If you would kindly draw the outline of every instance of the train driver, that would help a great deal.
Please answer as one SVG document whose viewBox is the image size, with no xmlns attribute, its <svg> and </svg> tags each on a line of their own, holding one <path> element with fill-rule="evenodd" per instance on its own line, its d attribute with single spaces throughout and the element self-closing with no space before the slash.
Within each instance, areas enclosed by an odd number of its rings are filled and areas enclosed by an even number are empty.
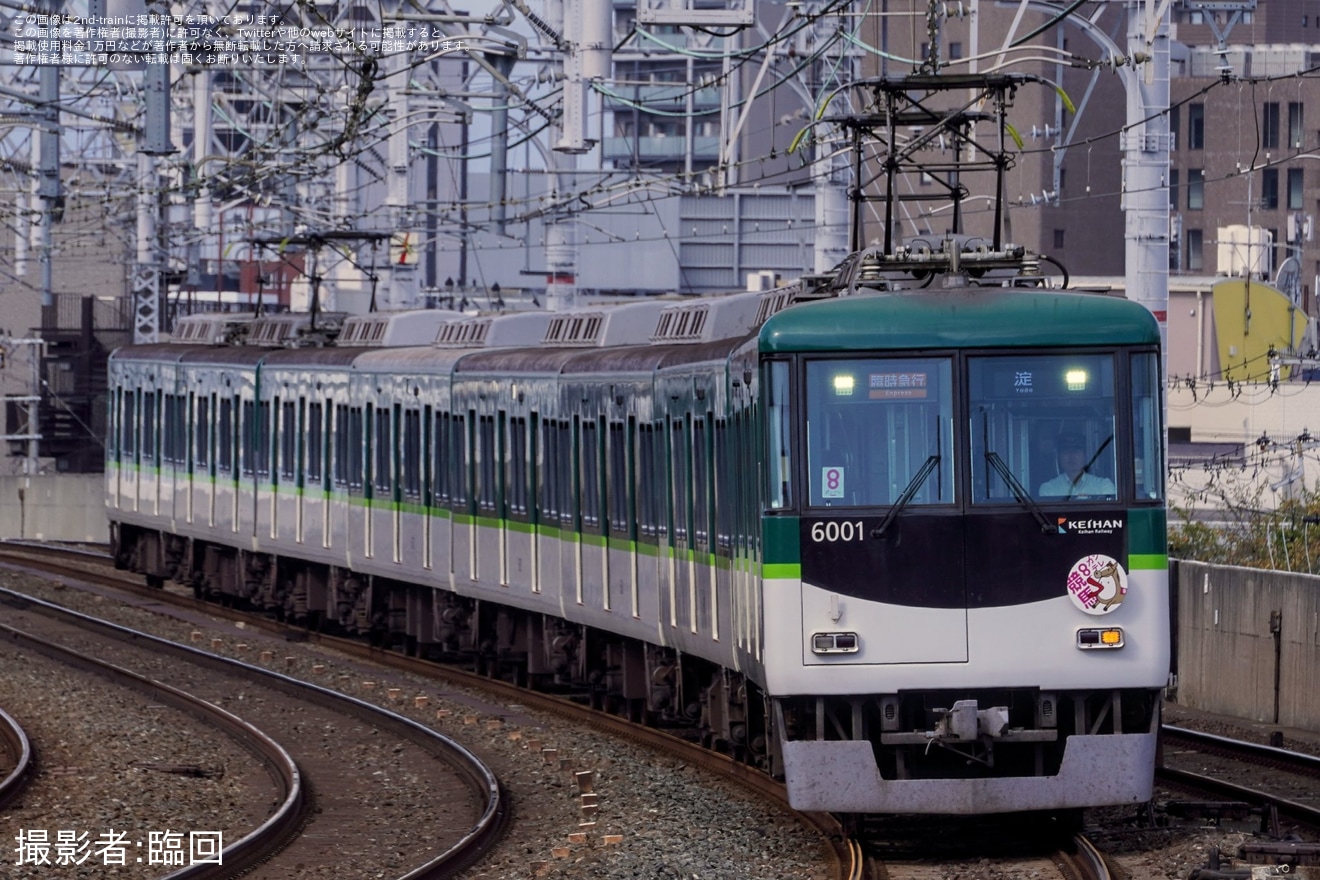
<svg viewBox="0 0 1320 880">
<path fill-rule="evenodd" d="M 1088 456 L 1084 436 L 1075 432 L 1065 432 L 1058 435 L 1055 446 L 1059 474 L 1041 485 L 1037 494 L 1041 497 L 1061 497 L 1065 500 L 1083 497 L 1114 497 L 1116 493 L 1115 484 L 1109 479 L 1089 473 L 1087 469 L 1099 452 L 1094 456 Z"/>
</svg>

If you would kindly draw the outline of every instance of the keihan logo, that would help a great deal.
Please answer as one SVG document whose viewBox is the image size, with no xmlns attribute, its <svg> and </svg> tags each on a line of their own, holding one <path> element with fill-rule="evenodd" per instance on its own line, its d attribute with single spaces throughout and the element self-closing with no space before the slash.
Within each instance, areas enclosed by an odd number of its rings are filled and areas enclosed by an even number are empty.
<svg viewBox="0 0 1320 880">
<path fill-rule="evenodd" d="M 1067 534 L 1067 531 L 1065 527 L 1067 520 L 1065 517 L 1060 517 L 1057 521 L 1058 534 Z"/>
</svg>

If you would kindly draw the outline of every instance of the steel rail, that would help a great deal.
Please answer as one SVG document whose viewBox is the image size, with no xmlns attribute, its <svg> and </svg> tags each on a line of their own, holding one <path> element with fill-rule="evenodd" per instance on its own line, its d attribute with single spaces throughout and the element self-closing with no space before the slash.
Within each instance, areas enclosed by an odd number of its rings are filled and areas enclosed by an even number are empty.
<svg viewBox="0 0 1320 880">
<path fill-rule="evenodd" d="M 20 793 L 29 781 L 31 772 L 35 769 L 35 755 L 30 741 L 20 724 L 2 709 L 0 709 L 0 739 L 3 743 L 7 754 L 13 758 L 14 768 L 0 783 L 0 807 L 4 807 Z"/>
<path fill-rule="evenodd" d="M 407 717 L 345 694 L 231 658 L 220 656 L 96 618 L 7 589 L 0 589 L 0 600 L 40 611 L 123 641 L 150 645 L 153 649 L 203 667 L 246 678 L 342 713 L 352 715 L 370 724 L 379 725 L 408 740 L 451 767 L 479 797 L 483 806 L 481 815 L 454 846 L 420 866 L 400 876 L 399 880 L 422 880 L 450 877 L 478 860 L 501 838 L 510 817 L 510 809 L 497 776 L 470 751 L 454 740 Z M 208 875 L 175 872 L 163 880 L 191 880 Z M 89 576 L 80 572 L 71 574 L 80 578 Z"/>
</svg>

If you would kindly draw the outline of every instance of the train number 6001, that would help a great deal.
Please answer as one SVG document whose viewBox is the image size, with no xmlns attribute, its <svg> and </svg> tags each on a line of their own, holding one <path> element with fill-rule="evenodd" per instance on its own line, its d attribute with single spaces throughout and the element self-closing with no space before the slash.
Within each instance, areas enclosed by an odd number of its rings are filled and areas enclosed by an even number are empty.
<svg viewBox="0 0 1320 880">
<path fill-rule="evenodd" d="M 862 521 L 845 521 L 832 520 L 821 522 L 812 523 L 810 534 L 813 541 L 818 542 L 829 542 L 862 540 L 864 535 L 863 525 Z"/>
</svg>

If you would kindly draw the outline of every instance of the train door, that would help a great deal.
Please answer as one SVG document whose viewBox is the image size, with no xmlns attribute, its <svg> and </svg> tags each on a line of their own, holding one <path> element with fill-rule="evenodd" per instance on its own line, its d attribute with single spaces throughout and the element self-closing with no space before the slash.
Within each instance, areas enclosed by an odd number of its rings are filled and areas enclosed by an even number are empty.
<svg viewBox="0 0 1320 880">
<path fill-rule="evenodd" d="M 651 422 L 637 425 L 636 448 L 637 495 L 635 501 L 637 541 L 634 556 L 635 588 L 635 614 L 650 628 L 654 628 L 662 620 L 660 587 L 661 583 L 662 541 L 661 513 L 664 464 L 663 451 L 664 430 Z"/>
<path fill-rule="evenodd" d="M 542 525 L 538 530 L 537 558 L 539 566 L 537 590 L 552 595 L 558 603 L 563 601 L 565 587 L 564 568 L 571 525 L 569 504 L 567 500 L 572 465 L 568 423 L 558 419 L 546 419 L 541 423 L 540 466 L 540 501 L 539 508 Z"/>
<path fill-rule="evenodd" d="M 607 537 L 606 572 L 608 580 L 607 596 L 612 596 L 611 604 L 616 605 L 633 617 L 638 617 L 638 609 L 635 516 L 635 461 L 632 454 L 636 429 L 635 418 L 630 416 L 627 421 L 612 421 L 608 423 L 605 476 L 606 488 L 606 515 Z"/>
<path fill-rule="evenodd" d="M 692 491 L 693 551 L 691 555 L 692 632 L 702 633 L 717 641 L 719 624 L 713 527 L 713 462 L 712 415 L 708 412 L 692 418 Z"/>
<path fill-rule="evenodd" d="M 139 438 L 138 391 L 134 387 L 120 388 L 119 435 L 119 502 L 121 509 L 136 511 L 139 509 L 139 471 L 138 460 Z"/>
<path fill-rule="evenodd" d="M 430 567 L 429 545 L 426 540 L 426 511 L 424 495 L 425 427 L 429 421 L 429 410 L 410 407 L 396 410 L 395 428 L 398 438 L 396 454 L 398 458 L 395 497 L 395 563 L 418 566 L 427 571 Z"/>
<path fill-rule="evenodd" d="M 535 557 L 535 525 L 534 506 L 531 502 L 531 476 L 535 461 L 536 416 L 532 413 L 530 429 L 528 416 L 516 415 L 508 417 L 506 423 L 506 447 L 503 507 L 504 535 L 504 566 L 502 583 L 523 593 L 534 591 L 536 566 Z"/>
<path fill-rule="evenodd" d="M 198 469 L 205 470 L 207 459 L 207 418 L 209 414 L 209 402 L 206 396 L 189 392 L 187 400 L 187 410 L 188 426 L 184 439 L 187 461 L 186 500 L 186 522 L 192 526 L 196 518 L 197 474 Z"/>
<path fill-rule="evenodd" d="M 690 571 L 691 554 L 690 525 L 691 503 L 691 461 L 687 417 L 675 416 L 670 418 L 670 472 L 671 550 L 669 572 L 670 626 L 675 629 L 690 628 L 695 633 L 695 598 L 690 591 L 696 590 Z"/>
<path fill-rule="evenodd" d="M 880 357 L 807 360 L 804 372 L 806 509 L 800 523 L 804 663 L 811 664 L 844 662 L 869 663 L 965 662 L 968 656 L 963 523 L 956 505 L 952 370 L 950 357 Z M 868 633 L 863 645 L 817 645 L 816 635 L 835 631 Z"/>
</svg>

